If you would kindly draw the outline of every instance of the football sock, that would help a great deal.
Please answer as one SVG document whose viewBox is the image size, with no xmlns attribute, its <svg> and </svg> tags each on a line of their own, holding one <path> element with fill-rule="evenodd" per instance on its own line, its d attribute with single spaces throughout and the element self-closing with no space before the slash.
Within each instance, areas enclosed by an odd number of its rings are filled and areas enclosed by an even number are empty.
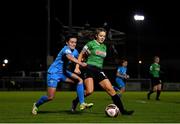
<svg viewBox="0 0 180 124">
<path fill-rule="evenodd" d="M 79 101 L 78 95 L 74 100 L 77 104 Z"/>
<path fill-rule="evenodd" d="M 157 91 L 156 99 L 160 99 L 159 98 L 161 91 L 162 90 L 157 90 Z"/>
<path fill-rule="evenodd" d="M 38 107 L 44 103 L 48 101 L 48 96 L 42 96 L 36 103 L 36 107 Z"/>
<path fill-rule="evenodd" d="M 120 89 L 118 87 L 114 86 L 113 87 L 115 91 L 119 91 Z"/>
<path fill-rule="evenodd" d="M 147 99 L 150 100 L 150 95 L 155 91 L 151 90 L 150 90 L 147 95 Z"/>
<path fill-rule="evenodd" d="M 155 91 L 151 90 L 150 90 L 148 94 L 149 95 L 150 95 Z"/>
<path fill-rule="evenodd" d="M 125 112 L 124 107 L 120 98 L 117 94 L 113 96 L 111 96 L 114 103 L 120 110 L 123 114 L 124 110 Z"/>
<path fill-rule="evenodd" d="M 116 94 L 120 97 L 122 97 L 122 94 L 120 93 Z"/>
<path fill-rule="evenodd" d="M 77 91 L 77 95 L 79 99 L 80 104 L 83 103 L 84 103 L 84 88 L 83 83 L 78 83 L 76 91 Z"/>
</svg>

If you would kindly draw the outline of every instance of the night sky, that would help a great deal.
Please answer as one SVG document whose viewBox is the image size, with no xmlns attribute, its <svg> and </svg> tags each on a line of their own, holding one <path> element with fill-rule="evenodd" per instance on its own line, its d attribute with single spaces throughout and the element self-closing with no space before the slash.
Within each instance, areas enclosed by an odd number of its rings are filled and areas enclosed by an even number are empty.
<svg viewBox="0 0 180 124">
<path fill-rule="evenodd" d="M 119 56 L 125 56 L 129 59 L 130 67 L 136 63 L 137 55 L 137 36 L 140 40 L 141 51 L 140 49 L 141 58 L 147 66 L 151 61 L 153 56 L 158 54 L 161 58 L 161 64 L 167 74 L 176 75 L 171 77 L 172 80 L 180 80 L 175 78 L 180 71 L 180 59 L 178 50 L 179 46 L 177 44 L 180 40 L 179 31 L 180 23 L 179 4 L 173 1 L 153 0 L 149 1 L 141 0 L 125 0 L 127 1 L 117 0 L 112 1 L 106 0 L 72 0 L 72 22 L 73 26 L 83 26 L 87 22 L 93 27 L 98 27 L 102 26 L 104 22 L 107 22 L 111 28 L 124 32 L 126 35 L 125 46 L 115 46 L 118 50 Z M 18 0 L 14 1 L 1 1 L 1 19 L 0 23 L 1 29 L 0 42 L 1 40 L 0 51 L 0 57 L 1 63 L 4 58 L 8 58 L 10 63 L 9 62 L 11 70 L 43 70 L 46 66 L 46 61 L 47 21 L 47 0 Z M 68 0 L 51 0 L 51 50 L 50 52 L 52 56 L 56 55 L 58 50 L 62 47 L 58 37 L 60 32 L 62 31 L 61 26 L 64 25 L 68 25 Z M 136 13 L 142 14 L 146 17 L 142 23 L 138 24 L 133 20 L 133 15 Z"/>
</svg>

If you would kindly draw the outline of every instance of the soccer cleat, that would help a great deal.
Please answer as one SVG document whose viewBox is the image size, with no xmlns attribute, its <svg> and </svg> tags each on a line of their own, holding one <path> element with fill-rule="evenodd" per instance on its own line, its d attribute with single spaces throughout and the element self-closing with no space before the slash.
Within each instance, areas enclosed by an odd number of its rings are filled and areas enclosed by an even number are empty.
<svg viewBox="0 0 180 124">
<path fill-rule="evenodd" d="M 84 103 L 80 104 L 80 109 L 81 111 L 85 109 L 86 109 L 86 105 L 87 104 Z"/>
<path fill-rule="evenodd" d="M 92 103 L 86 103 L 87 107 L 88 108 L 94 107 L 92 106 L 95 104 Z"/>
<path fill-rule="evenodd" d="M 85 108 L 90 108 L 95 104 L 91 103 L 83 103 L 81 104 L 80 105 L 80 109 L 81 111 L 87 109 Z"/>
<path fill-rule="evenodd" d="M 36 107 L 36 103 L 34 103 L 32 109 L 32 113 L 33 115 L 37 115 L 38 108 Z"/>
<path fill-rule="evenodd" d="M 71 111 L 74 112 L 76 111 L 76 108 L 78 104 L 78 102 L 77 102 L 74 100 L 73 99 L 72 104 Z"/>
<path fill-rule="evenodd" d="M 157 98 L 155 99 L 158 101 L 161 99 Z"/>
<path fill-rule="evenodd" d="M 124 110 L 124 112 L 122 112 L 122 115 L 131 115 L 135 112 L 133 110 L 129 111 Z"/>
</svg>

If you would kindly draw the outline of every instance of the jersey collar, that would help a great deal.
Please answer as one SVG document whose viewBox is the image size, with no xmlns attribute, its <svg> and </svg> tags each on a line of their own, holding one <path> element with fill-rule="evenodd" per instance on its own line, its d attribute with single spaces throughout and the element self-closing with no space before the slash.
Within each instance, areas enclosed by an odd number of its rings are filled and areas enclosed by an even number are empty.
<svg viewBox="0 0 180 124">
<path fill-rule="evenodd" d="M 99 46 L 100 44 L 96 39 L 95 41 Z"/>
</svg>

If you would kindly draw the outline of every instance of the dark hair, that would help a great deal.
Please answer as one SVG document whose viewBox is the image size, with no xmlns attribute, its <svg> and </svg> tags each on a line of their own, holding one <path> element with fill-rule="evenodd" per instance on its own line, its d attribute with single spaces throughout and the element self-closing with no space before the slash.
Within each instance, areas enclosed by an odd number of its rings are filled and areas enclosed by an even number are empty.
<svg viewBox="0 0 180 124">
<path fill-rule="evenodd" d="M 107 32 L 105 28 L 97 28 L 95 31 L 95 35 L 97 35 L 101 32 Z"/>
<path fill-rule="evenodd" d="M 119 63 L 120 63 L 121 66 L 124 62 L 129 61 L 125 58 L 121 58 Z"/>
<path fill-rule="evenodd" d="M 78 40 L 78 35 L 74 33 L 71 33 L 65 36 L 65 42 L 67 42 L 71 39 L 69 38 L 77 38 Z"/>
<path fill-rule="evenodd" d="M 153 59 L 154 60 L 157 58 L 159 58 L 159 56 L 154 56 Z"/>
</svg>

